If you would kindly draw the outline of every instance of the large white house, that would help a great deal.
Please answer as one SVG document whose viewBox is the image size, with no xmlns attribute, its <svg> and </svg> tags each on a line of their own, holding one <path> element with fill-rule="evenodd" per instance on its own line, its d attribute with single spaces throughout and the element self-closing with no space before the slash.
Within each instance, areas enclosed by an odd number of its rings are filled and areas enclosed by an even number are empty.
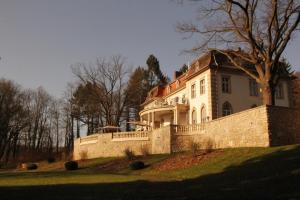
<svg viewBox="0 0 300 200">
<path fill-rule="evenodd" d="M 190 124 L 198 124 L 248 109 L 262 105 L 262 99 L 261 88 L 254 79 L 252 79 L 241 70 L 231 65 L 226 57 L 214 51 L 210 51 L 192 62 L 187 72 L 178 76 L 175 72 L 174 80 L 167 85 L 154 87 L 148 94 L 146 101 L 142 104 L 143 109 L 140 113 L 140 117 L 142 122 L 147 124 L 154 129 L 173 124 L 181 125 Z M 290 107 L 289 80 L 281 80 L 277 87 L 275 97 L 275 104 L 279 106 Z"/>
</svg>

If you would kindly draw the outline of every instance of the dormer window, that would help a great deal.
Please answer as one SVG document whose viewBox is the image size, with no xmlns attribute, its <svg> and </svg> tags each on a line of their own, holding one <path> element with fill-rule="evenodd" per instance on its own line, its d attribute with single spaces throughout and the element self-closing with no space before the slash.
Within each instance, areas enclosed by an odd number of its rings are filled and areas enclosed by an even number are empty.
<svg viewBox="0 0 300 200">
<path fill-rule="evenodd" d="M 167 87 L 167 93 L 169 94 L 171 92 L 171 88 L 169 84 Z"/>
<path fill-rule="evenodd" d="M 176 80 L 176 88 L 179 88 L 179 80 Z"/>
</svg>

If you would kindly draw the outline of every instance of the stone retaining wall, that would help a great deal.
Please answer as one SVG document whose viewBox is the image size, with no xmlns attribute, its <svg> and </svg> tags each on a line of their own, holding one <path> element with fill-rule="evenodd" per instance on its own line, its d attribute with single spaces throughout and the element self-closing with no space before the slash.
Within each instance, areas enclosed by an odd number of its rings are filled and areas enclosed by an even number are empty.
<svg viewBox="0 0 300 200">
<path fill-rule="evenodd" d="M 119 138 L 121 137 L 113 138 L 112 133 L 95 134 L 81 138 L 75 140 L 74 144 L 73 159 L 77 160 L 84 159 L 82 158 L 88 159 L 102 157 L 118 157 L 125 156 L 124 152 L 126 148 L 128 148 L 133 151 L 137 155 L 141 155 L 143 150 L 147 150 L 151 154 L 151 132 L 149 132 L 147 137 L 143 137 Z M 126 133 L 123 134 L 126 136 Z"/>
<path fill-rule="evenodd" d="M 177 134 L 176 132 L 172 133 L 172 151 L 179 151 L 186 150 L 190 149 L 191 145 L 194 143 L 198 144 L 200 148 L 222 148 L 245 147 L 266 147 L 270 145 L 269 141 L 268 126 L 267 111 L 267 107 L 262 106 L 251 109 L 224 117 L 205 123 L 205 127 L 201 129 L 201 131 L 196 132 L 192 132 L 192 134 Z"/>
<path fill-rule="evenodd" d="M 268 111 L 270 139 L 271 146 L 282 145 L 300 143 L 300 109 L 273 106 L 269 106 Z"/>
<path fill-rule="evenodd" d="M 77 139 L 74 144 L 74 159 L 106 157 L 124 156 L 124 152 L 126 148 L 130 148 L 136 155 L 142 154 L 142 150 L 146 150 L 152 154 L 161 154 L 187 150 L 191 148 L 191 145 L 196 143 L 202 148 L 223 148 L 246 147 L 264 147 L 297 143 L 300 143 L 300 109 L 296 109 L 273 106 L 262 106 L 237 113 L 211 121 L 201 125 L 194 125 L 191 127 L 182 127 L 173 125 L 154 130 L 148 133 L 133 132 L 129 133 L 118 133 L 114 139 L 112 133 L 101 134 L 97 134 Z"/>
</svg>

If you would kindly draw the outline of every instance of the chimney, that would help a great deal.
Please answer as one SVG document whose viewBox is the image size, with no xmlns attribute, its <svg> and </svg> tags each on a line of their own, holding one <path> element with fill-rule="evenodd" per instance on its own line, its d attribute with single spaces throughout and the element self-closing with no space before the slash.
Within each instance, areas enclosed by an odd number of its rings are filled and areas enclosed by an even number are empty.
<svg viewBox="0 0 300 200">
<path fill-rule="evenodd" d="M 177 78 L 178 77 L 183 74 L 181 73 L 183 72 L 175 71 L 174 74 L 173 79 L 176 80 Z"/>
</svg>

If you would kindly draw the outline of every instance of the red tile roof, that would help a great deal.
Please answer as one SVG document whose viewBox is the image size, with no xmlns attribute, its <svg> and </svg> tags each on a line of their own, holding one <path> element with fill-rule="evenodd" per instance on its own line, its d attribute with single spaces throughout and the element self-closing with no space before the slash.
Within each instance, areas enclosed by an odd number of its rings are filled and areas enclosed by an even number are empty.
<svg viewBox="0 0 300 200">
<path fill-rule="evenodd" d="M 226 56 L 216 51 L 210 51 L 199 57 L 193 61 L 187 72 L 181 75 L 174 80 L 168 84 L 163 86 L 157 86 L 152 89 L 149 93 L 147 98 L 144 104 L 150 101 L 154 98 L 159 98 L 164 97 L 168 95 L 185 86 L 186 81 L 195 76 L 199 73 L 201 73 L 207 68 L 218 65 L 222 63 L 223 67 L 225 63 L 225 65 L 230 66 L 230 62 Z"/>
</svg>

